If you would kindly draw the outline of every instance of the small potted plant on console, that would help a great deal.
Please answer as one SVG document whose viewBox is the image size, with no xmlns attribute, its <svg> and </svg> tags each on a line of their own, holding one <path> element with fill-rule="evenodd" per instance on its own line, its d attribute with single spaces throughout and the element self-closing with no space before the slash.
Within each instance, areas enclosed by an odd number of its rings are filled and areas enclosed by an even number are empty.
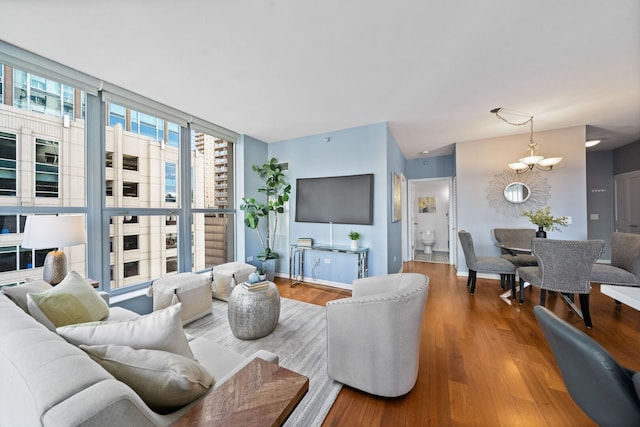
<svg viewBox="0 0 640 427">
<path fill-rule="evenodd" d="M 358 242 L 360 238 L 360 233 L 352 230 L 348 233 L 348 237 L 350 238 L 351 242 L 351 249 L 353 250 L 357 250 L 358 248 Z"/>
</svg>

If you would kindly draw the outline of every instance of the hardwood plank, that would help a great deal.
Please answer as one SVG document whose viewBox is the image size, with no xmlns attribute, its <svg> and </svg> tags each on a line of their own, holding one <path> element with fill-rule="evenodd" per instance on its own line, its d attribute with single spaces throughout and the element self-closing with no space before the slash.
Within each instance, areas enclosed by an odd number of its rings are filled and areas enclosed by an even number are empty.
<svg viewBox="0 0 640 427">
<path fill-rule="evenodd" d="M 525 291 L 525 303 L 509 305 L 499 298 L 501 291 L 498 280 L 478 279 L 474 297 L 469 295 L 465 277 L 457 277 L 455 267 L 445 264 L 414 262 L 404 264 L 403 270 L 429 275 L 430 285 L 422 331 L 419 375 L 416 385 L 409 394 L 393 399 L 380 398 L 347 387 L 343 388 L 322 426 L 416 426 L 420 425 L 455 426 L 596 426 L 573 401 L 567 392 L 552 353 L 538 326 L 532 308 L 539 303 L 540 288 L 528 287 Z M 622 364 L 634 370 L 640 370 L 638 351 L 640 347 L 640 312 L 630 307 L 616 305 L 611 298 L 600 293 L 599 285 L 594 285 L 589 299 L 594 328 L 588 330 L 582 321 L 560 297 L 547 295 L 547 307 L 560 317 L 592 337 L 604 347 Z M 282 296 L 321 305 L 331 300 L 351 296 L 349 291 L 305 283 L 290 289 L 288 280 L 276 279 Z"/>
</svg>

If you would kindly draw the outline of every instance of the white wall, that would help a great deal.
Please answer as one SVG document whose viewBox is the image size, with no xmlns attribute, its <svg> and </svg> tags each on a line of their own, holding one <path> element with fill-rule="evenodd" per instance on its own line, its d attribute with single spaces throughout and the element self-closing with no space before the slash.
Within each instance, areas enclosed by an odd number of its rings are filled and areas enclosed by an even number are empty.
<svg viewBox="0 0 640 427">
<path fill-rule="evenodd" d="M 410 209 L 413 220 L 413 235 L 415 248 L 419 250 L 423 250 L 424 246 L 421 241 L 420 234 L 421 231 L 434 230 L 436 234 L 436 242 L 433 249 L 436 251 L 449 251 L 448 239 L 449 231 L 448 220 L 450 195 L 449 194 L 449 179 L 440 180 L 418 180 L 412 182 L 413 188 L 413 192 Z M 436 211 L 432 213 L 428 213 L 420 212 L 418 208 L 418 197 L 436 197 Z"/>
<path fill-rule="evenodd" d="M 521 157 L 527 148 L 528 134 L 459 143 L 456 146 L 456 157 L 458 208 L 458 230 L 464 229 L 472 233 L 476 254 L 484 256 L 498 256 L 499 252 L 492 235 L 492 229 L 498 227 L 533 227 L 525 217 L 511 217 L 502 214 L 489 205 L 486 195 L 486 189 L 493 176 L 507 168 L 507 163 L 512 162 Z M 547 204 L 552 207 L 552 215 L 557 216 L 571 216 L 572 224 L 563 228 L 561 232 L 556 231 L 548 233 L 548 238 L 565 239 L 587 239 L 586 179 L 585 125 L 557 130 L 533 133 L 541 154 L 547 157 L 563 156 L 562 163 L 549 172 L 541 172 L 547 179 L 551 196 Z M 458 273 L 466 274 L 467 270 L 462 251 L 458 240 L 457 245 L 459 257 L 458 266 Z"/>
</svg>

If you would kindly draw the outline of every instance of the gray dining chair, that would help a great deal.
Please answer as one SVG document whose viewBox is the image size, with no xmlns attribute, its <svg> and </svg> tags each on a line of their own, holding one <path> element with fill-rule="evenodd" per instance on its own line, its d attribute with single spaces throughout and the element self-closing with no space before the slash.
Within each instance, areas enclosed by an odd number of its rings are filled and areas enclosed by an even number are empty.
<svg viewBox="0 0 640 427">
<path fill-rule="evenodd" d="M 604 240 L 560 240 L 541 238 L 534 238 L 532 242 L 532 252 L 538 259 L 538 266 L 526 267 L 519 267 L 517 271 L 519 276 L 520 292 L 520 304 L 524 303 L 524 282 L 541 287 L 540 305 L 545 306 L 546 290 L 559 292 L 570 306 L 584 321 L 586 326 L 590 328 L 592 324 L 589 310 L 590 276 L 593 265 L 600 255 L 604 246 Z M 574 304 L 573 299 L 574 294 L 579 294 L 580 304 L 580 309 Z M 512 298 L 515 299 L 515 284 L 512 289 Z"/>
<path fill-rule="evenodd" d="M 631 286 L 640 286 L 640 234 L 613 232 L 611 238 L 611 243 L 612 255 L 610 264 L 595 264 L 591 273 L 591 282 L 603 284 Z"/>
<path fill-rule="evenodd" d="M 464 253 L 465 261 L 469 271 L 467 282 L 471 295 L 474 295 L 476 283 L 476 277 L 478 272 L 482 273 L 499 274 L 500 276 L 501 287 L 515 287 L 515 274 L 516 268 L 514 264 L 500 257 L 492 256 L 476 256 L 472 237 L 470 233 L 461 229 L 458 233 L 459 239 Z"/>
<path fill-rule="evenodd" d="M 559 318 L 545 307 L 537 306 L 533 309 L 539 325 L 554 355 L 569 394 L 582 411 L 601 427 L 628 426 L 640 426 L 640 373 L 621 366 L 603 347 L 586 334 Z"/>
<path fill-rule="evenodd" d="M 531 254 L 531 247 L 532 241 L 536 234 L 536 230 L 528 228 L 495 228 L 493 231 L 494 237 L 500 248 L 502 253 L 501 258 L 508 260 L 517 267 L 526 266 L 537 266 L 537 258 Z"/>
</svg>

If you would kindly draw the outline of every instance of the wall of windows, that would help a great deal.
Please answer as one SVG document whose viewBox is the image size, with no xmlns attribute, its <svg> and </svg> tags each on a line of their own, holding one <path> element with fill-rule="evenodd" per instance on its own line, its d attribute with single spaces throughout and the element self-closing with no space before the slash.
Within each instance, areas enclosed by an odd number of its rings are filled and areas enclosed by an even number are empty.
<svg viewBox="0 0 640 427">
<path fill-rule="evenodd" d="M 40 277 L 45 256 L 51 249 L 26 249 L 21 246 L 26 214 L 74 213 L 84 213 L 86 204 L 86 185 L 84 120 L 76 117 L 81 115 L 82 109 L 76 109 L 79 100 L 84 99 L 80 91 L 72 86 L 2 64 L 1 68 L 3 80 L 0 109 L 0 285 L 21 282 L 25 280 Z M 77 248 L 64 248 L 70 268 L 82 274 L 86 272 L 86 257 L 82 256 L 84 244 Z M 73 252 L 80 255 L 73 257 L 68 256 Z"/>
<path fill-rule="evenodd" d="M 66 253 L 70 269 L 98 280 L 102 289 L 118 291 L 146 285 L 154 279 L 181 271 L 200 270 L 235 259 L 235 234 L 232 189 L 232 161 L 233 143 L 211 136 L 211 149 L 199 146 L 186 121 L 170 119 L 175 112 L 169 109 L 166 117 L 157 113 L 165 107 L 154 105 L 151 113 L 137 103 L 131 108 L 126 100 L 100 103 L 100 93 L 88 94 L 65 83 L 36 74 L 0 63 L 0 216 L 0 286 L 40 277 L 42 264 L 49 249 L 26 249 L 21 247 L 25 217 L 32 214 L 86 214 L 88 244 L 62 250 Z M 100 117 L 104 117 L 105 129 L 100 129 Z M 184 201 L 181 193 L 190 193 L 191 197 Z M 100 164 L 102 169 L 99 173 L 91 165 Z M 91 145 L 87 145 L 85 135 L 90 135 Z"/>
</svg>

